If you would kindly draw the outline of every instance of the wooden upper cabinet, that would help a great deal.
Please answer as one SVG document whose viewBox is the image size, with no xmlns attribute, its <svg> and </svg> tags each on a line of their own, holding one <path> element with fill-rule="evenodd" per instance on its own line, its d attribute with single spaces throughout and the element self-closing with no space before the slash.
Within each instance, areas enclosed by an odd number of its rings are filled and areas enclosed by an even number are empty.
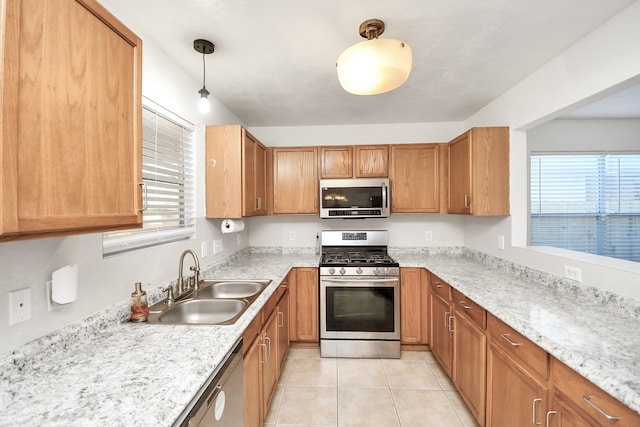
<svg viewBox="0 0 640 427">
<path fill-rule="evenodd" d="M 392 213 L 438 213 L 440 208 L 439 144 L 404 144 L 391 146 L 391 165 L 390 169 L 391 197 L 392 202 L 391 209 Z"/>
<path fill-rule="evenodd" d="M 319 186 L 317 168 L 317 147 L 280 147 L 272 149 L 273 161 L 273 214 L 318 214 L 318 208 Z"/>
<path fill-rule="evenodd" d="M 448 183 L 448 213 L 480 215 L 488 216 L 509 215 L 509 129 L 505 127 L 492 127 L 488 128 L 474 128 L 449 142 Z"/>
<path fill-rule="evenodd" d="M 351 178 L 353 175 L 353 147 L 349 146 L 338 146 L 334 147 L 319 147 L 320 171 L 320 178 L 325 179 L 332 179 Z"/>
<path fill-rule="evenodd" d="M 206 132 L 206 215 L 210 218 L 237 218 L 260 215 L 265 215 L 267 211 L 267 149 L 250 133 L 239 125 L 224 125 L 220 126 L 207 126 Z"/>
<path fill-rule="evenodd" d="M 141 154 L 142 134 L 141 75 L 142 41 L 95 0 L 15 0 L 3 2 L 0 56 L 2 66 L 0 90 L 0 140 L 2 187 L 0 191 L 0 240 L 7 240 L 138 227 L 142 225 Z"/>
<path fill-rule="evenodd" d="M 368 145 L 364 146 L 325 146 L 319 147 L 319 156 L 320 178 L 326 179 L 364 178 L 375 177 L 388 177 L 388 168 L 389 146 L 385 145 Z"/>
<path fill-rule="evenodd" d="M 354 154 L 355 158 L 354 163 L 355 167 L 354 174 L 355 178 L 366 178 L 383 177 L 385 178 L 389 176 L 388 164 L 389 154 L 389 147 L 386 145 L 370 145 L 366 146 L 354 146 Z"/>
</svg>

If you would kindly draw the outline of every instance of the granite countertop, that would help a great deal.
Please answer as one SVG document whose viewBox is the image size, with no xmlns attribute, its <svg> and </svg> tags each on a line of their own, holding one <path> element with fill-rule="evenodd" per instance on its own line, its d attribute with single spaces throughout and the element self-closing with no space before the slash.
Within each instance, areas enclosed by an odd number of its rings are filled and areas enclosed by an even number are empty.
<svg viewBox="0 0 640 427">
<path fill-rule="evenodd" d="M 575 282 L 509 263 L 496 258 L 479 254 L 470 257 L 466 250 L 464 254 L 404 254 L 400 252 L 392 254 L 402 267 L 424 267 L 558 359 L 629 407 L 640 413 L 640 337 L 637 332 L 640 328 L 640 302 L 615 295 L 595 288 L 579 285 Z"/>
<path fill-rule="evenodd" d="M 203 278 L 236 279 L 264 279 L 273 281 L 235 324 L 226 326 L 178 326 L 127 323 L 128 306 L 126 301 L 68 327 L 0 356 L 0 426 L 54 425 L 169 426 L 180 420 L 183 412 L 224 359 L 244 330 L 276 289 L 291 267 L 313 267 L 318 265 L 318 256 L 313 254 L 243 253 L 232 257 L 230 261 L 208 268 L 203 274 Z M 640 340 L 635 332 L 640 329 L 640 305 L 596 290 L 584 290 L 556 277 L 533 271 L 462 249 L 421 251 L 416 253 L 390 252 L 403 266 L 425 267 L 591 381 L 636 411 L 640 412 L 640 359 L 637 354 Z M 148 293 L 151 304 L 162 297 L 159 288 Z"/>
</svg>

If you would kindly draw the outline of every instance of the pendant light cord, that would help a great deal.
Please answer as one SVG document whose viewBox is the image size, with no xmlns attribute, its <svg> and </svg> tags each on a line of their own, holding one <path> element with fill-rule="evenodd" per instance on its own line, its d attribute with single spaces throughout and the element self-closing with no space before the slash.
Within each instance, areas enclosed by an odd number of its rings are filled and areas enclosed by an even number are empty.
<svg viewBox="0 0 640 427">
<path fill-rule="evenodd" d="M 205 84 L 206 78 L 206 66 L 205 55 L 204 52 L 202 56 L 203 62 L 203 88 L 207 86 Z"/>
</svg>

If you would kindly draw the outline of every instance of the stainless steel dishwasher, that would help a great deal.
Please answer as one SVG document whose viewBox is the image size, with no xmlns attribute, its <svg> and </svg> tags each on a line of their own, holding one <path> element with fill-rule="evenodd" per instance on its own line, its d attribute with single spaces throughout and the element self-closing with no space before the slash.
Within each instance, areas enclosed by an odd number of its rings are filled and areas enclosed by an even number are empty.
<svg viewBox="0 0 640 427">
<path fill-rule="evenodd" d="M 243 362 L 242 339 L 240 339 L 220 367 L 212 376 L 211 380 L 205 386 L 203 392 L 198 394 L 192 407 L 187 413 L 185 409 L 186 416 L 182 421 L 178 420 L 179 426 L 198 427 L 238 427 L 244 425 L 243 406 Z"/>
</svg>

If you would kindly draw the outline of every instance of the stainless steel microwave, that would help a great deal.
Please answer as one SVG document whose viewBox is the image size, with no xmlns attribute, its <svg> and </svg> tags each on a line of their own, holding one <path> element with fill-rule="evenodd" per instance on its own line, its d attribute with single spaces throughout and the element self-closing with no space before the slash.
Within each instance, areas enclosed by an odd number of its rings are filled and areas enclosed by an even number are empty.
<svg viewBox="0 0 640 427">
<path fill-rule="evenodd" d="M 320 218 L 377 218 L 388 217 L 390 212 L 389 203 L 389 178 L 356 178 L 352 179 L 320 179 Z"/>
</svg>

